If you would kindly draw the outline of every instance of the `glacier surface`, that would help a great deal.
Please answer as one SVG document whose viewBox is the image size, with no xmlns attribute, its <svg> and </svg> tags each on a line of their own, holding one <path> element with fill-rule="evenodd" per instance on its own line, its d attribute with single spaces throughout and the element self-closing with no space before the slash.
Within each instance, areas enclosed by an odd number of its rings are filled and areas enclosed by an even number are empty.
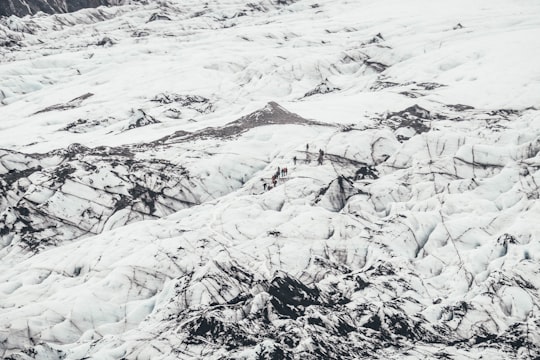
<svg viewBox="0 0 540 360">
<path fill-rule="evenodd" d="M 540 4 L 532 0 L 427 1 L 369 0 L 209 0 L 159 0 L 81 10 L 70 14 L 0 17 L 0 357 L 13 360 L 106 359 L 536 359 L 540 357 L 540 67 Z"/>
</svg>

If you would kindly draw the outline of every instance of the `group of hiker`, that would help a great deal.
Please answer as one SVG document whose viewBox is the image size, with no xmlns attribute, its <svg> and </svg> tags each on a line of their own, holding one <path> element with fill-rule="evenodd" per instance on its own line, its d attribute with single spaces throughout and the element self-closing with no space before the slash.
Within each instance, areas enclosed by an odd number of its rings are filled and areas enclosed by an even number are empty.
<svg viewBox="0 0 540 360">
<path fill-rule="evenodd" d="M 318 165 L 322 165 L 323 164 L 324 152 L 322 149 L 319 149 L 319 154 L 317 162 L 318 162 Z M 310 162 L 309 144 L 306 144 L 306 155 L 305 162 L 306 164 Z M 295 157 L 294 155 L 293 160 L 295 166 L 298 160 L 296 156 Z"/>
<path fill-rule="evenodd" d="M 272 176 L 270 185 L 265 182 L 263 184 L 263 188 L 265 191 L 273 188 L 277 186 L 278 179 L 286 177 L 288 173 L 288 169 L 285 167 L 282 168 L 278 167 L 276 173 Z"/>
<path fill-rule="evenodd" d="M 270 184 L 267 184 L 265 180 L 261 179 L 263 182 L 263 187 L 264 191 L 270 190 L 276 187 L 277 183 L 280 178 L 284 178 L 288 175 L 288 171 L 287 167 L 281 167 L 283 168 L 278 167 L 277 170 L 272 177 Z M 319 149 L 318 165 L 323 165 L 324 152 L 322 149 Z M 305 163 L 310 163 L 309 145 L 310 144 L 306 144 L 306 156 Z M 294 155 L 293 160 L 294 165 L 296 165 L 298 160 Z"/>
</svg>

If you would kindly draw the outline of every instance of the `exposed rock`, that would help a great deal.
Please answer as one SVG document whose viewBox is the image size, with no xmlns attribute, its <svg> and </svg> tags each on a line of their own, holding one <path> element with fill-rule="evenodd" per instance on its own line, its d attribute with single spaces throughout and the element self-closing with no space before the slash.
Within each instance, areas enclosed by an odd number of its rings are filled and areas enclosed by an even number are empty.
<svg viewBox="0 0 540 360">
<path fill-rule="evenodd" d="M 102 46 L 106 47 L 113 46 L 115 43 L 112 39 L 108 37 L 104 37 L 95 44 L 98 46 Z"/>
<path fill-rule="evenodd" d="M 155 13 L 148 19 L 147 23 L 148 22 L 159 21 L 171 21 L 171 18 L 166 15 Z"/>
<path fill-rule="evenodd" d="M 170 136 L 157 140 L 158 143 L 168 142 L 173 140 L 178 141 L 190 141 L 195 139 L 214 138 L 228 139 L 241 134 L 249 130 L 260 126 L 293 124 L 300 125 L 333 126 L 328 124 L 302 118 L 301 116 L 288 111 L 275 102 L 269 102 L 265 107 L 250 114 L 242 117 L 221 127 L 216 127 L 206 128 L 192 133 L 188 133 L 183 131 L 178 132 Z"/>
<path fill-rule="evenodd" d="M 431 114 L 428 110 L 424 109 L 417 105 L 414 105 L 401 111 L 387 114 L 383 122 L 394 130 L 399 141 L 404 141 L 417 134 L 420 134 L 429 131 L 431 127 L 431 122 L 433 118 Z M 446 118 L 446 117 L 438 115 L 438 118 Z"/>
<path fill-rule="evenodd" d="M 66 103 L 62 104 L 57 104 L 49 106 L 45 108 L 34 113 L 35 114 L 52 111 L 59 111 L 72 109 L 80 106 L 84 100 L 85 100 L 93 96 L 95 94 L 90 93 L 86 93 L 86 94 L 80 96 L 73 99 Z"/>
<path fill-rule="evenodd" d="M 324 94 L 332 92 L 338 91 L 341 89 L 330 84 L 328 80 L 326 78 L 326 80 L 322 82 L 318 85 L 312 90 L 311 90 L 304 95 L 304 97 L 307 97 L 319 94 Z"/>
<path fill-rule="evenodd" d="M 161 123 L 159 121 L 141 109 L 136 109 L 138 110 L 134 110 L 132 115 L 129 120 L 128 126 L 127 128 L 128 130 L 153 124 Z"/>
</svg>

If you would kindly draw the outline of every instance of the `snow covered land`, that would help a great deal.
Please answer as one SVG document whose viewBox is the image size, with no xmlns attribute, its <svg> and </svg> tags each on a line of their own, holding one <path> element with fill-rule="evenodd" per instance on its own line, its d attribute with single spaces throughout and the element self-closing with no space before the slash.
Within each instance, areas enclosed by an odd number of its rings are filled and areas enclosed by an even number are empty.
<svg viewBox="0 0 540 360">
<path fill-rule="evenodd" d="M 123 6 L 90 8 L 71 13 L 0 17 L 0 358 L 13 360 L 228 359 L 540 359 L 540 2 L 533 0 L 207 0 L 128 1 Z M 52 12 L 67 12 L 69 1 L 50 1 Z M 286 174 L 271 182 L 279 166 Z M 24 6 L 41 1 L 7 1 Z M 96 6 L 106 2 L 90 1 L 84 6 Z"/>
</svg>

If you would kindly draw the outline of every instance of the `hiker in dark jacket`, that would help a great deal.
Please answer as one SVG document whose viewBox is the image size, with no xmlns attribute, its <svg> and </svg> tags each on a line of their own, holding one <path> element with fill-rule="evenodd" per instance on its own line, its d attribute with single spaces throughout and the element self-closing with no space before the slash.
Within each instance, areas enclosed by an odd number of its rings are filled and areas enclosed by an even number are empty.
<svg viewBox="0 0 540 360">
<path fill-rule="evenodd" d="M 294 165 L 296 165 L 297 159 L 297 158 L 295 155 L 293 158 Z"/>
<path fill-rule="evenodd" d="M 323 161 L 324 152 L 321 148 L 319 151 L 318 164 L 321 165 L 322 165 Z"/>
</svg>

